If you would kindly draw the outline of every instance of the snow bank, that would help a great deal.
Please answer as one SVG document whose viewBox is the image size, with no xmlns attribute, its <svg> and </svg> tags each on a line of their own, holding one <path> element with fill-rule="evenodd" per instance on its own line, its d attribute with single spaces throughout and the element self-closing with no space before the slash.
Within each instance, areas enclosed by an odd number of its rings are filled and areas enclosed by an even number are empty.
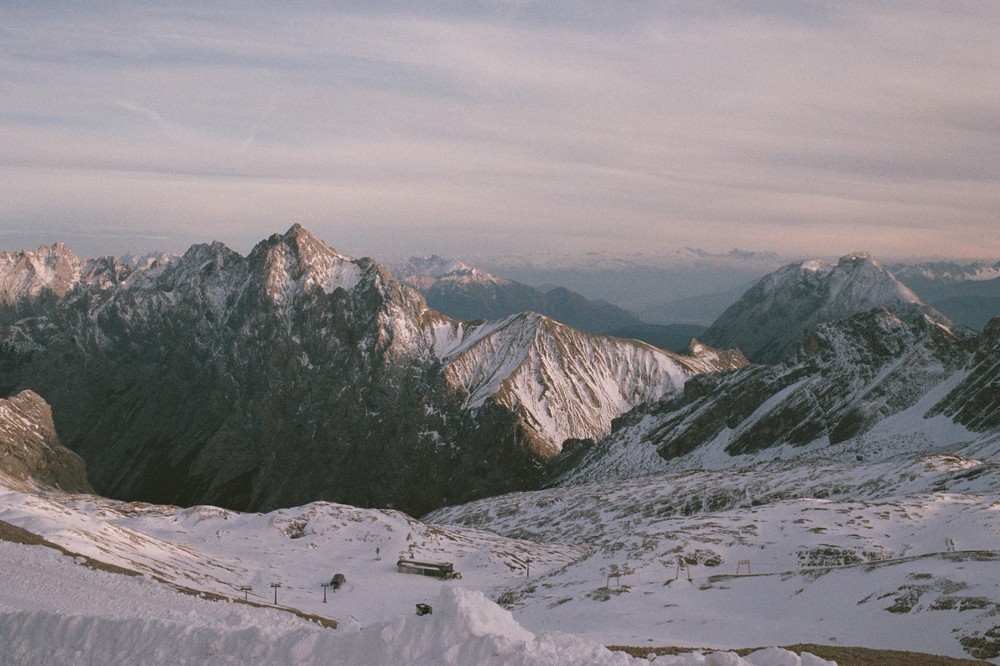
<svg viewBox="0 0 1000 666">
<path fill-rule="evenodd" d="M 460 588 L 444 589 L 434 604 L 432 615 L 406 617 L 365 630 L 346 638 L 338 647 L 345 659 L 334 663 L 356 665 L 413 663 L 452 666 L 475 664 L 486 666 L 562 666 L 567 664 L 610 665 L 649 664 L 647 659 L 633 658 L 622 652 L 612 652 L 602 645 L 570 634 L 547 632 L 536 636 L 516 622 L 511 614 L 486 598 L 482 592 Z M 657 664 L 685 666 L 825 666 L 836 663 L 822 660 L 808 653 L 801 656 L 779 648 L 768 648 L 742 658 L 731 652 L 704 655 L 700 653 L 675 656 L 661 656 L 653 661 Z"/>
</svg>

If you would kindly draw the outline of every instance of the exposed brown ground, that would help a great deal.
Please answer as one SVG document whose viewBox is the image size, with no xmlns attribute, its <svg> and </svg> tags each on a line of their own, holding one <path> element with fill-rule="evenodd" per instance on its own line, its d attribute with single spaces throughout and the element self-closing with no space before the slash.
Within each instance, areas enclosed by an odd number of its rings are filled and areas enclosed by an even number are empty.
<svg viewBox="0 0 1000 666">
<path fill-rule="evenodd" d="M 805 644 L 782 646 L 797 653 L 805 651 L 822 658 L 836 661 L 841 666 L 992 666 L 987 662 L 970 659 L 963 659 L 912 652 L 863 648 Z M 693 651 L 697 648 L 679 648 L 671 647 L 661 648 L 609 646 L 613 650 L 623 651 L 633 656 L 643 657 L 651 653 L 658 654 L 681 654 Z M 746 648 L 732 651 L 745 655 L 760 648 Z"/>
</svg>

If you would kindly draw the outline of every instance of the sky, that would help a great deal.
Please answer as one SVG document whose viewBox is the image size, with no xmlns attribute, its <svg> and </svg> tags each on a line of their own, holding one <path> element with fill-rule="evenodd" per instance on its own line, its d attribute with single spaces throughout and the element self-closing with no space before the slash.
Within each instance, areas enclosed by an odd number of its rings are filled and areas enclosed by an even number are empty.
<svg viewBox="0 0 1000 666">
<path fill-rule="evenodd" d="M 219 240 L 240 252 L 297 222 L 345 254 L 374 256 L 437 253 L 451 256 L 556 252 L 656 253 L 687 246 L 722 252 L 735 247 L 800 256 L 835 256 L 862 249 L 880 257 L 1000 258 L 1000 38 L 1000 2 L 746 0 L 685 2 L 591 1 L 202 3 L 0 2 L 0 250 L 26 249 L 61 240 L 84 256 L 153 250 L 183 251 L 191 243 Z"/>
</svg>

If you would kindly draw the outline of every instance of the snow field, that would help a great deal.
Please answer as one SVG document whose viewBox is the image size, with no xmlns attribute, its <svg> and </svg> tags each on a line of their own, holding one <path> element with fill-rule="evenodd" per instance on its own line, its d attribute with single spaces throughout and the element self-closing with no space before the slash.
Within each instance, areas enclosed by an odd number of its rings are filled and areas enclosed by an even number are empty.
<svg viewBox="0 0 1000 666">
<path fill-rule="evenodd" d="M 0 664 L 99 665 L 130 664 L 321 664 L 371 666 L 407 663 L 453 665 L 559 665 L 563 664 L 624 665 L 648 662 L 610 651 L 596 643 L 567 634 L 534 635 L 476 589 L 444 588 L 433 601 L 434 612 L 426 617 L 400 616 L 357 630 L 329 630 L 280 610 L 214 601 L 186 595 L 145 578 L 92 570 L 49 548 L 0 542 L 0 571 L 4 589 L 0 595 L 0 639 L 4 643 Z M 657 659 L 655 663 L 777 666 L 787 664 L 810 666 L 829 663 L 774 650 L 743 660 L 733 655 L 693 655 Z"/>
</svg>

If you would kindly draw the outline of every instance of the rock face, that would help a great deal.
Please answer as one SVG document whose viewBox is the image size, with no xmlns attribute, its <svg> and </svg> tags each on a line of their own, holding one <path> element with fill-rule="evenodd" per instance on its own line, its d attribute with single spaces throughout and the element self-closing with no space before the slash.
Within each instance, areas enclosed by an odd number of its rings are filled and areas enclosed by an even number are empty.
<svg viewBox="0 0 1000 666">
<path fill-rule="evenodd" d="M 862 252 L 842 257 L 835 267 L 819 260 L 806 261 L 786 266 L 760 280 L 736 303 L 727 309 L 701 337 L 709 344 L 724 348 L 737 347 L 754 363 L 777 363 L 795 351 L 809 333 L 818 325 L 877 308 L 884 308 L 909 321 L 926 316 L 942 324 L 950 325 L 949 321 L 887 272 L 877 260 Z"/>
<path fill-rule="evenodd" d="M 666 396 L 655 404 L 638 407 L 614 422 L 613 432 L 573 465 L 568 474 L 579 480 L 596 480 L 611 475 L 629 476 L 635 472 L 616 462 L 628 458 L 640 460 L 654 450 L 661 459 L 670 460 L 704 450 L 710 444 L 725 456 L 752 454 L 782 446 L 798 447 L 810 444 L 836 444 L 863 435 L 882 421 L 919 405 L 943 386 L 959 385 L 943 402 L 931 402 L 911 418 L 917 421 L 943 412 L 974 431 L 1000 427 L 996 416 L 1000 402 L 996 387 L 1000 355 L 995 339 L 987 335 L 978 338 L 962 332 L 958 334 L 926 318 L 908 322 L 885 310 L 873 310 L 819 326 L 801 346 L 796 356 L 779 365 L 751 366 L 730 372 L 692 377 L 681 394 Z"/>
<path fill-rule="evenodd" d="M 56 433 L 49 405 L 38 395 L 30 391 L 23 391 L 12 396 L 0 399 L 0 474 L 19 485 L 38 489 L 85 493 L 93 492 L 88 482 L 83 461 L 79 456 L 62 446 Z"/>
<path fill-rule="evenodd" d="M 465 408 L 477 409 L 489 402 L 505 407 L 518 416 L 519 421 L 537 444 L 536 453 L 547 458 L 559 453 L 566 439 L 597 438 L 606 433 L 612 419 L 636 405 L 657 400 L 665 394 L 678 392 L 691 375 L 745 366 L 746 361 L 739 352 L 721 352 L 695 343 L 686 355 L 674 354 L 643 344 L 592 336 L 535 313 L 524 313 L 502 320 L 471 327 L 458 345 L 444 356 L 445 373 L 451 384 L 463 387 L 468 393 Z"/>
<path fill-rule="evenodd" d="M 429 257 L 411 258 L 406 265 L 398 267 L 395 271 L 405 283 L 417 290 L 426 298 L 429 307 L 459 320 L 500 319 L 526 311 L 538 312 L 574 328 L 594 334 L 604 334 L 616 329 L 641 323 L 637 317 L 622 309 L 605 301 L 589 299 L 564 287 L 558 287 L 544 291 L 516 281 L 496 276 L 458 261 L 435 256 Z"/>
<path fill-rule="evenodd" d="M 0 311 L 0 386 L 31 387 L 51 402 L 61 439 L 86 459 L 94 486 L 105 496 L 178 504 L 209 503 L 244 510 L 260 510 L 323 499 L 363 506 L 396 507 L 418 514 L 445 504 L 538 485 L 546 458 L 559 450 L 563 437 L 596 438 L 609 431 L 611 418 L 644 400 L 679 391 L 685 377 L 733 360 L 710 350 L 693 359 L 633 343 L 593 338 L 534 314 L 468 326 L 429 309 L 422 297 L 370 260 L 344 257 L 296 225 L 283 235 L 275 234 L 243 257 L 218 243 L 194 246 L 183 256 L 150 270 L 119 271 L 111 259 L 54 305 L 38 304 L 28 318 L 23 311 Z"/>
<path fill-rule="evenodd" d="M 971 430 L 980 432 L 1000 429 L 1000 316 L 990 321 L 985 328 L 968 377 L 960 384 L 936 407 L 932 413 L 943 413 Z"/>
</svg>

